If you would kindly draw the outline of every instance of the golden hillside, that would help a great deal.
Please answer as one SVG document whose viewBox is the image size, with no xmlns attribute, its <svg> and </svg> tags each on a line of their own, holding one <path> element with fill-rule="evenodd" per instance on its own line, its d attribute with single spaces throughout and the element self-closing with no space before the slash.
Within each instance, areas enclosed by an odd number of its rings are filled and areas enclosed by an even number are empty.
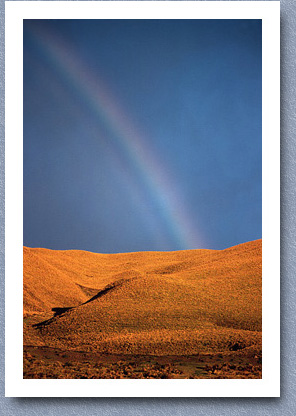
<svg viewBox="0 0 296 416">
<path fill-rule="evenodd" d="M 261 262 L 262 256 L 261 239 L 224 250 L 191 250 L 172 252 L 147 252 L 112 254 L 98 254 L 74 250 L 66 251 L 57 251 L 44 249 L 24 248 L 24 312 L 27 319 L 34 313 L 36 326 L 25 325 L 24 345 L 36 344 L 71 350 L 90 351 L 99 353 L 142 354 L 177 354 L 181 355 L 212 351 L 230 351 L 238 347 L 259 349 L 261 345 Z"/>
</svg>

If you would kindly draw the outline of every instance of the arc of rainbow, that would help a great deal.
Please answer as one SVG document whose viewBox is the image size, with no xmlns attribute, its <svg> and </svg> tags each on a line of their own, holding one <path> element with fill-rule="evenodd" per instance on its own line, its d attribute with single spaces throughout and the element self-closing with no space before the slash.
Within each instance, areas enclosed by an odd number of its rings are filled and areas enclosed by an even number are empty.
<svg viewBox="0 0 296 416">
<path fill-rule="evenodd" d="M 73 88 L 86 100 L 93 110 L 113 133 L 117 140 L 117 145 L 124 149 L 133 167 L 140 176 L 144 185 L 156 203 L 160 214 L 165 222 L 168 234 L 173 236 L 175 242 L 180 249 L 192 249 L 201 248 L 202 241 L 201 236 L 196 233 L 194 224 L 190 221 L 190 216 L 180 196 L 162 164 L 158 159 L 156 155 L 148 145 L 148 141 L 132 124 L 118 103 L 107 89 L 104 83 L 100 81 L 97 73 L 93 74 L 90 69 L 86 67 L 63 40 L 52 33 L 38 30 L 38 33 L 34 35 L 35 39 L 39 43 L 43 50 L 65 78 L 71 83 Z"/>
</svg>

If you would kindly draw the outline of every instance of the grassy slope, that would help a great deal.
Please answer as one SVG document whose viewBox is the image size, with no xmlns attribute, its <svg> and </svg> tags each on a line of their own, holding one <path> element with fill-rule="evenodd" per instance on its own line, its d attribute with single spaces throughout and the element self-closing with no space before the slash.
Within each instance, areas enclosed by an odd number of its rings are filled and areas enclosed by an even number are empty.
<svg viewBox="0 0 296 416">
<path fill-rule="evenodd" d="M 173 252 L 149 252 L 114 254 L 97 254 L 78 251 L 55 251 L 43 249 L 24 249 L 24 295 L 26 312 L 38 311 L 43 312 L 53 307 L 74 306 L 76 307 L 25 334 L 25 344 L 37 343 L 62 348 L 74 349 L 112 353 L 155 354 L 194 354 L 201 351 L 228 351 L 235 343 L 260 349 L 261 339 L 261 239 L 220 251 L 208 250 L 193 250 Z M 100 297 L 84 304 L 91 296 L 111 283 L 113 287 Z"/>
</svg>

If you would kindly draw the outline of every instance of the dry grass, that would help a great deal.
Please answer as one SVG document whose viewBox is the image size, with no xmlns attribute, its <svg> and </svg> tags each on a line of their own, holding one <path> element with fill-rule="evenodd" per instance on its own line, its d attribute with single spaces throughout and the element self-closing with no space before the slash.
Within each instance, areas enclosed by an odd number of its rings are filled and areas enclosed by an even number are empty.
<svg viewBox="0 0 296 416">
<path fill-rule="evenodd" d="M 148 252 L 113 254 L 97 254 L 79 251 L 60 251 L 24 248 L 24 306 L 25 322 L 24 345 L 42 345 L 69 350 L 77 350 L 105 354 L 183 355 L 233 351 L 238 344 L 240 349 L 252 348 L 259 352 L 261 347 L 261 239 L 224 250 L 193 250 L 173 252 Z M 72 307 L 68 310 L 60 310 L 61 314 L 54 317 L 50 309 Z"/>
<path fill-rule="evenodd" d="M 24 378 L 57 378 L 61 379 L 82 378 L 157 378 L 161 379 L 170 378 L 261 378 L 261 357 L 254 354 L 251 349 L 238 353 L 234 364 L 233 354 L 224 355 L 220 354 L 199 354 L 191 356 L 174 356 L 116 355 L 99 355 L 91 353 L 62 350 L 45 347 L 25 347 L 24 354 Z"/>
</svg>

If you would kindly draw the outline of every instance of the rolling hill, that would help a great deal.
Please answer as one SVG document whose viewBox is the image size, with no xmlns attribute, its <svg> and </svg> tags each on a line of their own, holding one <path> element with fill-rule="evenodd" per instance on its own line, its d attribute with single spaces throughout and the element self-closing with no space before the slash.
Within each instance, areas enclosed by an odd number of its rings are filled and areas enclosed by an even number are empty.
<svg viewBox="0 0 296 416">
<path fill-rule="evenodd" d="M 111 354 L 156 356 L 161 357 L 173 355 L 186 356 L 197 354 L 232 354 L 236 352 L 251 351 L 258 355 L 261 350 L 261 316 L 262 298 L 261 285 L 262 243 L 260 239 L 223 250 L 191 250 L 172 252 L 147 252 L 112 254 L 99 254 L 74 250 L 62 251 L 24 247 L 24 345 L 53 348 L 69 351 L 83 351 L 90 354 L 106 355 Z"/>
</svg>

